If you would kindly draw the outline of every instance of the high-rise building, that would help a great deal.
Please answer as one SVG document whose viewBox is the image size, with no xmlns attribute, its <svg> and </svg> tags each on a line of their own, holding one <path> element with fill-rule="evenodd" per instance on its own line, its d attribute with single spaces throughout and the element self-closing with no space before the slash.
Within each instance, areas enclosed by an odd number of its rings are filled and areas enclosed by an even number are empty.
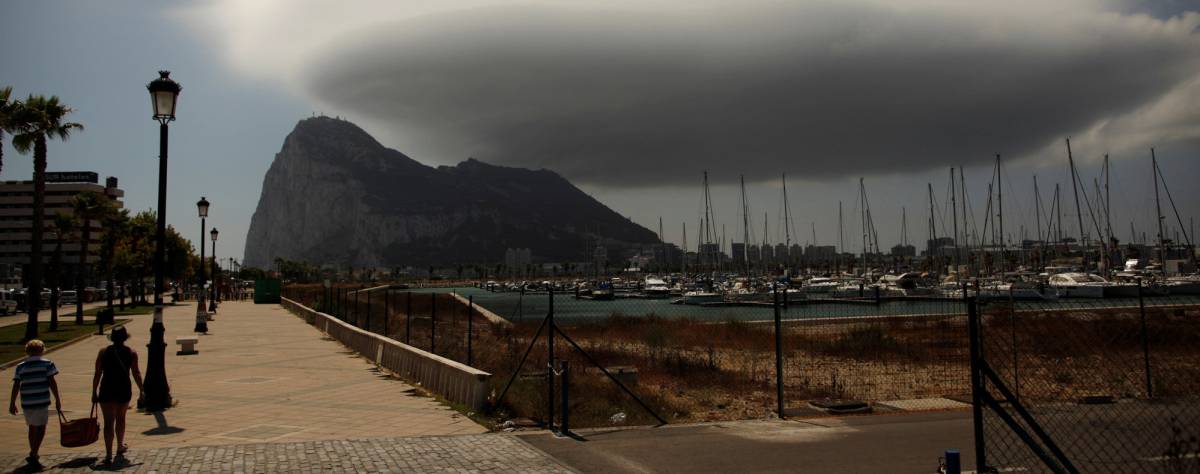
<svg viewBox="0 0 1200 474">
<path fill-rule="evenodd" d="M 80 252 L 87 244 L 89 264 L 94 264 L 100 260 L 104 222 L 96 220 L 89 221 L 89 242 L 80 242 L 82 235 L 78 232 L 66 238 L 59 236 L 54 225 L 54 215 L 59 214 L 74 214 L 71 201 L 74 196 L 90 191 L 108 197 L 116 208 L 123 208 L 124 191 L 118 188 L 117 177 L 108 177 L 104 185 L 99 184 L 98 174 L 94 172 L 47 172 L 44 200 L 42 257 L 44 264 L 50 264 L 55 246 L 62 239 L 61 263 L 64 274 L 75 274 Z M 32 221 L 33 215 L 33 181 L 6 181 L 0 183 L 0 272 L 5 272 L 5 282 L 15 283 L 21 280 L 17 273 L 30 263 Z M 93 272 L 91 276 L 94 282 L 98 274 Z"/>
<path fill-rule="evenodd" d="M 747 260 L 746 245 L 743 243 L 731 243 L 732 255 L 732 263 L 736 266 L 741 266 L 745 264 Z"/>
</svg>

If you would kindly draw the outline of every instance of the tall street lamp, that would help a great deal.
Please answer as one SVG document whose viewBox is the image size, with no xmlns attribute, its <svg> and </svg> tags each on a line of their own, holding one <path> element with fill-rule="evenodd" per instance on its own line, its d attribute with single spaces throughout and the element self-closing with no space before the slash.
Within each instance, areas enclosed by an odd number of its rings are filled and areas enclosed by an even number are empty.
<svg viewBox="0 0 1200 474">
<path fill-rule="evenodd" d="M 205 222 L 210 204 L 203 196 L 197 203 L 198 214 L 201 220 L 201 239 L 199 240 L 200 254 L 200 260 L 197 291 L 197 302 L 196 319 L 194 332 L 206 334 L 208 332 L 207 323 L 207 317 L 204 306 L 204 295 L 205 297 L 204 285 L 206 280 L 205 275 L 205 247 L 203 240 L 205 233 Z"/>
<path fill-rule="evenodd" d="M 180 84 L 169 78 L 170 71 L 159 71 L 160 77 L 148 84 L 147 88 L 151 96 L 154 115 L 153 119 L 160 123 L 160 146 L 157 215 L 154 262 L 155 268 L 154 292 L 155 308 L 148 353 L 144 395 L 144 410 L 151 412 L 161 412 L 171 406 L 171 395 L 165 372 L 165 349 L 162 294 L 164 290 L 167 173 L 168 155 L 168 123 L 174 120 L 177 98 L 182 89 Z"/>
<path fill-rule="evenodd" d="M 218 230 L 214 227 L 210 232 L 212 243 L 212 265 L 213 267 L 211 273 L 213 278 L 212 287 L 212 294 L 209 303 L 209 312 L 216 312 L 217 288 L 217 282 L 218 278 L 217 271 L 217 261 L 215 252 L 216 244 L 218 237 Z"/>
</svg>

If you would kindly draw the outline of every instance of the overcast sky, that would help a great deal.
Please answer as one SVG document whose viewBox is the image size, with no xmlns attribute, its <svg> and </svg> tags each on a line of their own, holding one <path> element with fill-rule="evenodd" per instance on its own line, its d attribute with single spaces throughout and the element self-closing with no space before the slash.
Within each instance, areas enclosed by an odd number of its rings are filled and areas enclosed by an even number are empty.
<svg viewBox="0 0 1200 474">
<path fill-rule="evenodd" d="M 172 3 L 11 1 L 0 18 L 0 44 L 6 45 L 0 81 L 19 94 L 56 94 L 78 110 L 73 118 L 88 127 L 68 142 L 49 145 L 50 170 L 92 170 L 120 177 L 129 208 L 148 209 L 155 205 L 157 136 L 144 85 L 165 68 L 183 85 L 177 121 L 172 125 L 168 220 L 186 235 L 199 234 L 194 204 L 203 194 L 213 203 L 210 222 L 222 231 L 217 255 L 241 257 L 246 231 L 269 163 L 296 121 L 315 113 L 341 116 L 361 125 L 385 144 L 430 165 L 452 164 L 470 157 L 497 164 L 556 170 L 623 215 L 656 231 L 662 216 L 667 239 L 678 243 L 686 220 L 693 249 L 701 204 L 701 172 L 710 172 L 716 216 L 732 241 L 743 235 L 738 177 L 745 175 L 754 241 L 773 241 L 783 240 L 780 175 L 787 173 L 793 242 L 825 244 L 838 242 L 838 201 L 843 202 L 846 250 L 861 249 L 858 178 L 863 177 L 882 246 L 902 240 L 902 211 L 907 214 L 908 241 L 921 242 L 929 236 L 929 183 L 933 185 L 937 231 L 953 224 L 948 209 L 949 168 L 964 166 L 970 200 L 981 227 L 996 153 L 1002 156 L 1005 230 L 1011 240 L 1037 236 L 1032 181 L 1036 173 L 1047 211 L 1056 182 L 1062 186 L 1066 234 L 1078 234 L 1064 139 L 1070 136 L 1087 197 L 1095 208 L 1095 184 L 1103 155 L 1112 157 L 1112 220 L 1116 237 L 1127 240 L 1133 226 L 1153 239 L 1153 193 L 1148 150 L 1155 146 L 1186 228 L 1200 207 L 1200 6 L 1197 2 L 1089 0 L 994 2 L 994 6 L 937 0 L 776 2 L 772 1 L 376 1 L 221 0 Z M 6 142 L 2 179 L 28 179 L 32 165 Z"/>
</svg>

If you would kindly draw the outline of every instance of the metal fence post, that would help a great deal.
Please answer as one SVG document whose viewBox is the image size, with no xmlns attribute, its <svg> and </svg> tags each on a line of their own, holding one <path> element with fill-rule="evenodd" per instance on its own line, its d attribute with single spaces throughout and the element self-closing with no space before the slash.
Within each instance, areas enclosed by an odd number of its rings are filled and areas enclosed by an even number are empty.
<svg viewBox="0 0 1200 474">
<path fill-rule="evenodd" d="M 388 329 L 390 317 L 390 303 L 391 299 L 390 294 L 390 289 L 385 289 L 384 296 L 384 304 L 383 327 L 383 335 L 386 337 L 390 337 Z"/>
<path fill-rule="evenodd" d="M 554 413 L 554 335 L 556 328 L 554 321 L 554 302 L 553 287 L 549 292 L 547 347 L 548 360 L 547 363 L 547 414 L 546 425 L 547 429 L 553 429 Z"/>
<path fill-rule="evenodd" d="M 984 389 L 981 374 L 980 327 L 980 320 L 976 298 L 966 297 L 968 316 L 970 381 L 972 394 L 972 406 L 973 428 L 977 472 L 987 472 L 985 444 L 983 429 L 982 398 Z"/>
<path fill-rule="evenodd" d="M 366 313 L 365 328 L 369 333 L 371 330 L 371 295 L 370 291 L 366 291 L 366 297 L 365 304 L 366 308 L 365 315 Z"/>
<path fill-rule="evenodd" d="M 430 352 L 436 354 L 436 293 L 431 293 L 430 327 L 431 331 L 430 338 Z"/>
<path fill-rule="evenodd" d="M 467 340 L 466 344 L 467 356 L 467 366 L 473 366 L 473 348 L 472 344 L 473 334 L 473 295 L 468 296 L 467 327 Z"/>
<path fill-rule="evenodd" d="M 1142 278 L 1137 278 L 1137 291 L 1139 306 L 1141 330 L 1141 339 L 1143 352 L 1145 376 L 1146 392 L 1148 398 L 1153 398 L 1153 390 L 1149 348 L 1148 343 L 1148 336 L 1146 320 L 1146 313 L 1143 295 L 1143 291 Z"/>
<path fill-rule="evenodd" d="M 412 292 L 406 292 L 406 320 L 405 343 L 406 345 L 410 345 L 411 324 L 412 318 Z"/>
<path fill-rule="evenodd" d="M 562 360 L 560 364 L 561 368 L 560 374 L 561 378 L 561 398 L 560 435 L 566 436 L 570 433 L 569 426 L 569 364 L 567 360 Z"/>
<path fill-rule="evenodd" d="M 772 284 L 773 296 L 773 301 L 775 332 L 775 354 L 776 376 L 777 414 L 780 419 L 784 419 L 784 399 L 782 345 L 782 330 L 780 310 L 780 299 L 778 293 L 778 284 Z M 785 290 L 785 299 L 786 297 L 786 288 Z"/>
</svg>

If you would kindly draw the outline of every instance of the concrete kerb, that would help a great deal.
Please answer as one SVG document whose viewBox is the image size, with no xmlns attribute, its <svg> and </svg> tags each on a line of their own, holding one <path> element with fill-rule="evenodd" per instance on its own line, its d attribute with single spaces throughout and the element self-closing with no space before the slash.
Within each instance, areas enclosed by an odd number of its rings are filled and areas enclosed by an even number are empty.
<svg viewBox="0 0 1200 474">
<path fill-rule="evenodd" d="M 446 358 L 358 328 L 327 314 L 318 312 L 287 298 L 281 298 L 281 306 L 302 316 L 309 324 L 322 328 L 325 334 L 358 352 L 361 356 L 373 361 L 379 366 L 417 383 L 424 388 L 452 402 L 459 403 L 477 412 L 481 410 L 486 400 L 491 374 Z"/>
</svg>

